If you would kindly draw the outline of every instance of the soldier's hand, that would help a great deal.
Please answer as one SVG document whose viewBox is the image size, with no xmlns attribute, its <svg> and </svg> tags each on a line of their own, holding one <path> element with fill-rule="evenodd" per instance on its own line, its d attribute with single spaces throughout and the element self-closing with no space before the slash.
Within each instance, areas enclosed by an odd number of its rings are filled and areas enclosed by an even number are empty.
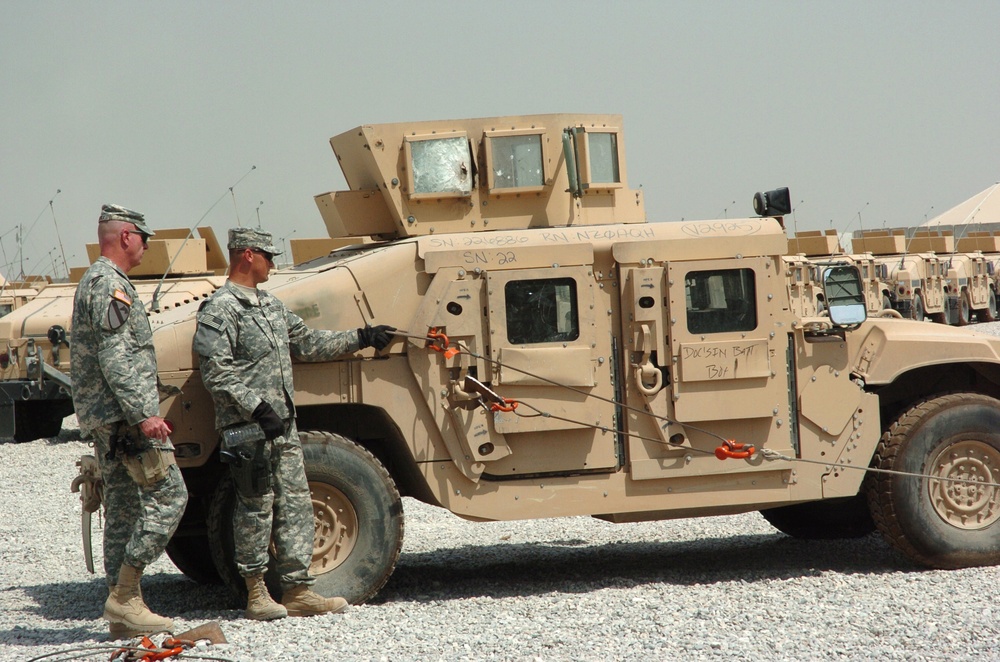
<svg viewBox="0 0 1000 662">
<path fill-rule="evenodd" d="M 140 423 L 139 426 L 141 431 L 147 438 L 156 439 L 163 441 L 167 439 L 170 432 L 170 428 L 164 419 L 158 416 L 151 416 Z"/>
<path fill-rule="evenodd" d="M 381 325 L 373 326 L 368 325 L 358 329 L 359 349 L 364 349 L 371 346 L 380 351 L 390 344 L 393 338 L 392 332 L 396 331 L 396 328 L 388 325 Z"/>
<path fill-rule="evenodd" d="M 252 415 L 253 419 L 260 425 L 265 434 L 266 440 L 272 440 L 285 434 L 285 425 L 281 418 L 280 418 L 268 402 L 262 401 L 256 408 Z"/>
</svg>

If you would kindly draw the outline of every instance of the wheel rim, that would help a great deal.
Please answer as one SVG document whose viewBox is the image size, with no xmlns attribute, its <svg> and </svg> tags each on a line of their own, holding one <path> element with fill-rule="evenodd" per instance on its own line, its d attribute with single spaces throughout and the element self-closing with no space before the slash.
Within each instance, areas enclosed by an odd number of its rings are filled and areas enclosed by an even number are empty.
<svg viewBox="0 0 1000 662">
<path fill-rule="evenodd" d="M 344 562 L 350 555 L 358 539 L 358 517 L 355 509 L 344 493 L 334 487 L 324 483 L 310 483 L 315 528 L 313 556 L 310 571 L 314 576 L 332 571 Z"/>
<path fill-rule="evenodd" d="M 989 487 L 988 484 L 1000 482 L 1000 451 L 980 441 L 966 440 L 944 447 L 930 463 L 930 474 L 936 477 L 952 479 L 946 481 L 931 479 L 929 483 L 931 502 L 936 513 L 947 523 L 960 529 L 973 530 L 985 528 L 1000 518 L 1000 488 Z"/>
</svg>

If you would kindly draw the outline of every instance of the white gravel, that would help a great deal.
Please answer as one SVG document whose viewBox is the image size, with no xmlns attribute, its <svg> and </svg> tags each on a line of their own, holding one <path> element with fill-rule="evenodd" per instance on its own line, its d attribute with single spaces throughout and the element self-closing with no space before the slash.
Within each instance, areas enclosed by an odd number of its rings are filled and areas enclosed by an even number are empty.
<svg viewBox="0 0 1000 662">
<path fill-rule="evenodd" d="M 875 535 L 852 541 L 797 541 L 774 531 L 758 514 L 637 524 L 615 525 L 584 517 L 523 522 L 467 523 L 446 512 L 405 499 L 406 539 L 397 570 L 374 603 L 353 607 L 344 615 L 259 623 L 243 619 L 221 586 L 201 586 L 185 578 L 165 556 L 147 571 L 142 589 L 152 609 L 175 618 L 177 632 L 215 619 L 231 643 L 206 649 L 203 653 L 238 661 L 323 660 L 787 660 L 1000 660 L 1000 607 L 996 599 L 1000 567 L 934 572 L 911 566 Z M 58 439 L 0 446 L 0 660 L 26 660 L 51 654 L 46 660 L 108 660 L 108 650 L 75 658 L 89 646 L 107 646 L 107 626 L 100 618 L 106 593 L 102 577 L 85 572 L 80 543 L 80 503 L 68 487 L 76 472 L 74 461 L 87 449 L 69 416 Z M 95 531 L 95 556 L 100 567 L 100 530 Z"/>
</svg>

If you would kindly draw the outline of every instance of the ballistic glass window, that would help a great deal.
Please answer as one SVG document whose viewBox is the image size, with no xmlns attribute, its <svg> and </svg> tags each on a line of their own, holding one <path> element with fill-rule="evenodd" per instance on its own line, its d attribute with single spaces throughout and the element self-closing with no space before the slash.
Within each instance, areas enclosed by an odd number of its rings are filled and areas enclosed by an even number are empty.
<svg viewBox="0 0 1000 662">
<path fill-rule="evenodd" d="M 620 183 L 617 138 L 617 134 L 608 132 L 592 132 L 586 134 L 589 145 L 590 175 L 590 183 Z"/>
<path fill-rule="evenodd" d="M 467 137 L 451 137 L 445 138 L 413 141 L 410 145 L 412 157 L 412 170 L 414 193 L 418 194 L 433 193 L 444 193 L 470 195 L 472 188 L 472 164 Z"/>
<path fill-rule="evenodd" d="M 509 281 L 505 286 L 505 303 L 508 341 L 513 344 L 526 344 L 573 341 L 580 336 L 575 279 L 570 278 Z"/>
<path fill-rule="evenodd" d="M 493 173 L 493 188 L 539 187 L 544 185 L 541 135 L 505 136 L 490 137 L 493 161 L 490 165 Z"/>
<path fill-rule="evenodd" d="M 755 280 L 753 269 L 730 269 L 688 272 L 685 278 L 685 288 L 688 329 L 690 333 L 702 334 L 748 331 L 757 328 Z"/>
</svg>

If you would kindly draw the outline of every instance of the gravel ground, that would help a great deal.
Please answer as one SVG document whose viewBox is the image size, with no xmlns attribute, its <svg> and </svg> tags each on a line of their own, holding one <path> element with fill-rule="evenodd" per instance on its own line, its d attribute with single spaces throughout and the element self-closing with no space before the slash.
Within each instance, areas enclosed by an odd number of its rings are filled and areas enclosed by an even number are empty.
<svg viewBox="0 0 1000 662">
<path fill-rule="evenodd" d="M 585 517 L 523 522 L 467 523 L 444 511 L 405 499 L 406 539 L 397 569 L 374 603 L 352 607 L 346 614 L 260 623 L 244 620 L 220 586 L 201 586 L 184 577 L 165 556 L 146 571 L 143 590 L 152 609 L 175 618 L 177 632 L 216 619 L 230 642 L 204 651 L 209 656 L 242 661 L 317 660 L 608 660 L 1000 660 L 1000 605 L 995 604 L 1000 567 L 934 572 L 911 566 L 875 535 L 852 541 L 799 541 L 775 532 L 758 514 L 636 524 L 615 525 Z M 107 646 L 107 626 L 100 617 L 106 593 L 102 579 L 85 571 L 80 544 L 80 503 L 69 490 L 78 456 L 89 451 L 69 417 L 59 438 L 22 444 L 0 443 L 0 540 L 0 660 L 70 660 L 92 646 Z M 89 653 L 83 660 L 108 660 L 108 651 Z M 95 558 L 100 566 L 100 530 L 95 531 Z"/>
</svg>

